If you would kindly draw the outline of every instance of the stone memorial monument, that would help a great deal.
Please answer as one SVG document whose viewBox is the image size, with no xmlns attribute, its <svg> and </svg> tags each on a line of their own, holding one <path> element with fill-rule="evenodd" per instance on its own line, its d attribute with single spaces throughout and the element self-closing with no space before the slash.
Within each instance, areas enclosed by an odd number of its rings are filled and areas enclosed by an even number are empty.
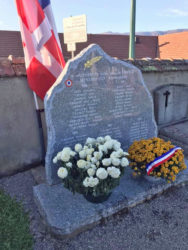
<svg viewBox="0 0 188 250">
<path fill-rule="evenodd" d="M 52 161 L 54 156 L 66 146 L 72 147 L 77 143 L 83 143 L 87 137 L 95 137 L 109 135 L 113 138 L 120 141 L 124 150 L 127 150 L 134 140 L 138 140 L 142 138 L 149 138 L 157 135 L 157 127 L 154 119 L 153 104 L 152 98 L 144 83 L 140 70 L 129 64 L 113 58 L 109 56 L 97 45 L 91 45 L 73 59 L 69 61 L 56 82 L 48 92 L 45 98 L 45 109 L 48 137 L 48 141 L 46 159 L 46 170 L 47 182 L 34 187 L 34 196 L 40 212 L 49 228 L 54 234 L 64 237 L 69 237 L 90 227 L 96 224 L 103 218 L 118 212 L 122 209 L 135 205 L 145 199 L 147 191 L 152 189 L 151 186 L 145 182 L 141 184 L 137 181 L 131 178 L 131 169 L 127 169 L 125 174 L 121 179 L 120 185 L 114 190 L 108 201 L 98 204 L 93 204 L 87 201 L 82 195 L 78 194 L 73 195 L 70 191 L 64 188 L 62 184 L 58 184 L 59 180 L 57 176 L 57 168 Z M 159 191 L 152 188 L 154 194 Z"/>
<path fill-rule="evenodd" d="M 157 135 L 157 127 L 154 119 L 153 104 L 152 98 L 144 83 L 140 70 L 132 65 L 108 56 L 98 45 L 90 45 L 77 56 L 68 62 L 63 72 L 56 82 L 48 92 L 45 98 L 45 109 L 48 137 L 48 142 L 46 158 L 46 170 L 47 180 L 50 185 L 58 182 L 57 171 L 57 167 L 53 164 L 52 160 L 55 155 L 66 146 L 72 147 L 77 143 L 83 143 L 87 137 L 95 137 L 109 135 L 113 138 L 119 140 L 125 150 L 136 140 L 144 138 L 146 139 Z"/>
</svg>

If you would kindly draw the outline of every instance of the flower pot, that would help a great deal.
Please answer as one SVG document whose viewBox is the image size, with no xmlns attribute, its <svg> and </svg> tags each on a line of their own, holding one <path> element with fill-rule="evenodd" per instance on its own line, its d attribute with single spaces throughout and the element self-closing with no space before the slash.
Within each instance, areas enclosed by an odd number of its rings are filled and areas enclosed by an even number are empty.
<svg viewBox="0 0 188 250">
<path fill-rule="evenodd" d="M 108 200 L 108 199 L 112 193 L 111 191 L 110 193 L 109 193 L 105 195 L 98 196 L 96 197 L 88 193 L 87 196 L 85 193 L 84 195 L 85 199 L 90 202 L 95 203 L 101 203 L 107 200 Z"/>
<path fill-rule="evenodd" d="M 161 181 L 163 179 L 159 177 L 150 176 L 146 175 L 144 175 L 144 178 L 148 181 L 152 183 L 156 183 Z"/>
</svg>

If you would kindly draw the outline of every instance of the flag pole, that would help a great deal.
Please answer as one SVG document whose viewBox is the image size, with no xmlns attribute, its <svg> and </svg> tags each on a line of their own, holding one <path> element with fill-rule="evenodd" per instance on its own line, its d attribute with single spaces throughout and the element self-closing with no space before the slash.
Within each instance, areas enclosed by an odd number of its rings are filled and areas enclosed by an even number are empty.
<svg viewBox="0 0 188 250">
<path fill-rule="evenodd" d="M 136 0 L 131 0 L 131 8 L 130 23 L 130 27 L 129 44 L 129 59 L 135 59 L 135 31 L 136 15 Z"/>
<path fill-rule="evenodd" d="M 45 153 L 46 155 L 45 149 L 44 136 L 42 124 L 41 113 L 42 111 L 43 113 L 44 109 L 40 109 L 39 106 L 36 94 L 33 90 L 33 92 L 34 98 L 36 110 L 38 124 L 39 130 L 40 141 L 41 149 L 42 161 L 42 165 L 45 165 Z"/>
</svg>

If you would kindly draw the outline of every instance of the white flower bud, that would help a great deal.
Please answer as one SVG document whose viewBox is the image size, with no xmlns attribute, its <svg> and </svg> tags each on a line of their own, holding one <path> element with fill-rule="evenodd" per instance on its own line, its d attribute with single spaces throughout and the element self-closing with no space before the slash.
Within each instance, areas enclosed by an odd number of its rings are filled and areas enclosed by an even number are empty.
<svg viewBox="0 0 188 250">
<path fill-rule="evenodd" d="M 102 158 L 103 154 L 100 150 L 99 152 L 94 152 L 94 157 L 98 160 L 100 160 Z"/>
<path fill-rule="evenodd" d="M 119 178 L 119 177 L 121 173 L 121 172 L 118 168 L 112 167 L 108 167 L 107 170 L 108 174 L 113 178 Z"/>
<path fill-rule="evenodd" d="M 115 166 L 119 166 L 120 164 L 120 160 L 117 158 L 112 158 L 112 164 Z"/>
<path fill-rule="evenodd" d="M 58 160 L 57 157 L 57 156 L 53 158 L 53 163 L 56 164 Z"/>
<path fill-rule="evenodd" d="M 63 152 L 69 153 L 70 155 L 71 148 L 69 147 L 64 147 L 62 151 Z"/>
<path fill-rule="evenodd" d="M 96 164 L 97 160 L 94 156 L 93 158 L 92 156 L 91 161 L 93 164 Z"/>
<path fill-rule="evenodd" d="M 86 161 L 86 167 L 85 168 L 87 169 L 91 167 L 91 162 Z"/>
<path fill-rule="evenodd" d="M 91 155 L 87 155 L 86 160 L 89 161 L 91 160 Z"/>
<path fill-rule="evenodd" d="M 102 137 L 97 137 L 97 142 L 100 143 L 104 143 L 104 138 Z"/>
<path fill-rule="evenodd" d="M 111 140 L 112 138 L 108 135 L 104 137 L 105 141 Z"/>
<path fill-rule="evenodd" d="M 93 138 L 88 137 L 86 141 L 86 144 L 94 144 L 95 143 L 95 139 Z"/>
<path fill-rule="evenodd" d="M 85 160 L 78 160 L 77 163 L 78 168 L 81 168 L 82 169 L 86 167 L 87 163 Z"/>
<path fill-rule="evenodd" d="M 107 140 L 103 146 L 107 148 L 108 149 L 112 149 L 113 145 L 113 144 L 112 140 L 108 140 L 108 142 Z"/>
<path fill-rule="evenodd" d="M 75 147 L 75 151 L 79 153 L 82 149 L 82 145 L 80 144 L 76 144 Z"/>
<path fill-rule="evenodd" d="M 98 160 L 96 163 L 97 168 L 98 166 L 99 168 L 100 163 Z"/>
<path fill-rule="evenodd" d="M 118 158 L 119 156 L 117 152 L 118 151 L 113 151 L 110 156 L 110 158 Z"/>
<path fill-rule="evenodd" d="M 122 157 L 123 155 L 124 157 L 124 153 L 122 149 L 121 148 L 116 151 L 117 153 L 118 158 Z"/>
<path fill-rule="evenodd" d="M 58 152 L 57 157 L 56 155 L 57 159 L 57 160 L 61 160 L 61 153 L 63 152 Z"/>
<path fill-rule="evenodd" d="M 67 164 L 66 162 L 66 167 L 71 168 L 72 168 L 72 164 L 73 163 L 69 162 Z"/>
<path fill-rule="evenodd" d="M 70 155 L 74 157 L 76 154 L 76 152 L 72 151 L 70 151 Z"/>
<path fill-rule="evenodd" d="M 103 166 L 110 166 L 111 162 L 111 159 L 109 158 L 104 158 L 102 161 Z"/>
<path fill-rule="evenodd" d="M 108 174 L 108 172 L 103 168 L 98 168 L 96 174 L 96 175 L 99 179 L 103 179 L 102 180 L 107 178 Z"/>
<path fill-rule="evenodd" d="M 103 145 L 99 145 L 98 148 L 99 151 L 103 151 Z"/>
<path fill-rule="evenodd" d="M 87 171 L 88 175 L 90 176 L 94 176 L 95 172 L 96 171 L 92 168 L 89 168 Z"/>
<path fill-rule="evenodd" d="M 94 186 L 98 185 L 99 182 L 98 178 L 93 178 L 91 175 L 90 177 L 86 177 L 83 182 L 83 185 L 86 187 L 96 187 Z"/>
<path fill-rule="evenodd" d="M 121 166 L 124 167 L 128 166 L 129 164 L 129 163 L 128 159 L 124 157 L 124 158 L 121 159 Z"/>
<path fill-rule="evenodd" d="M 85 157 L 86 159 L 86 151 L 84 150 L 80 151 L 79 154 L 80 158 L 84 159 Z"/>
<path fill-rule="evenodd" d="M 86 177 L 83 182 L 83 185 L 86 187 L 90 186 L 89 185 L 89 177 Z"/>
<path fill-rule="evenodd" d="M 93 153 L 94 149 L 92 148 L 88 148 L 87 150 L 86 148 L 86 153 L 87 155 L 91 155 Z"/>
<path fill-rule="evenodd" d="M 64 152 L 64 149 L 61 153 L 61 160 L 64 162 L 68 162 L 70 159 L 70 151 L 65 150 Z"/>
<path fill-rule="evenodd" d="M 116 141 L 113 146 L 114 150 L 118 151 L 119 148 L 120 150 L 121 144 L 121 143 L 117 141 Z"/>
<path fill-rule="evenodd" d="M 96 169 L 97 168 L 95 164 L 91 164 L 91 169 L 92 167 L 95 171 Z"/>
<path fill-rule="evenodd" d="M 63 167 L 60 167 L 57 172 L 57 175 L 61 178 L 63 179 L 67 177 L 68 173 L 67 169 Z"/>
<path fill-rule="evenodd" d="M 90 177 L 89 178 L 89 187 L 93 187 L 97 186 L 99 182 L 98 178 L 93 178 L 92 176 Z"/>
</svg>

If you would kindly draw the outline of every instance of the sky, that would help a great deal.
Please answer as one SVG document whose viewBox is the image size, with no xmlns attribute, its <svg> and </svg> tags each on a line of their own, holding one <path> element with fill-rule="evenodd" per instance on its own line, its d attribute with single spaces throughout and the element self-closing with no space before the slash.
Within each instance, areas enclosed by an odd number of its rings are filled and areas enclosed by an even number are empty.
<svg viewBox="0 0 188 250">
<path fill-rule="evenodd" d="M 95 34 L 107 32 L 109 31 L 122 33 L 129 32 L 130 20 L 130 6 L 131 0 L 94 0 L 96 1 L 88 0 L 51 0 L 51 3 L 55 19 L 58 32 L 63 32 L 63 27 L 62 20 L 67 17 L 86 14 L 87 18 L 87 32 Z M 188 0 L 137 0 L 136 27 L 136 31 L 156 31 L 160 30 L 162 31 L 174 29 L 184 29 L 188 28 Z M 18 18 L 14 0 L 0 0 L 0 30 L 19 30 Z"/>
</svg>

